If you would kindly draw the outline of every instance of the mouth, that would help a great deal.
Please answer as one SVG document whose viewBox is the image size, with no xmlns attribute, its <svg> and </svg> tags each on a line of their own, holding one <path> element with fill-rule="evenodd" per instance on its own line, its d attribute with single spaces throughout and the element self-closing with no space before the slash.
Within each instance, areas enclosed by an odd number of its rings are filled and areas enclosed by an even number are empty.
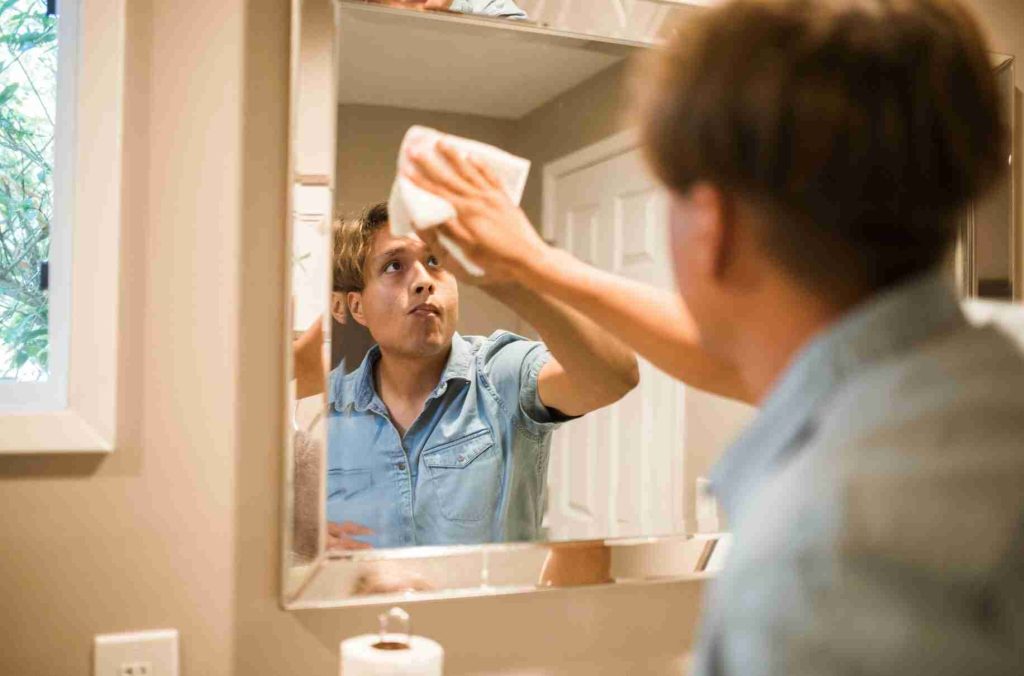
<svg viewBox="0 0 1024 676">
<path fill-rule="evenodd" d="M 413 308 L 409 313 L 410 315 L 423 317 L 432 316 L 440 317 L 441 313 L 440 308 L 435 305 L 428 303 L 421 303 Z"/>
</svg>

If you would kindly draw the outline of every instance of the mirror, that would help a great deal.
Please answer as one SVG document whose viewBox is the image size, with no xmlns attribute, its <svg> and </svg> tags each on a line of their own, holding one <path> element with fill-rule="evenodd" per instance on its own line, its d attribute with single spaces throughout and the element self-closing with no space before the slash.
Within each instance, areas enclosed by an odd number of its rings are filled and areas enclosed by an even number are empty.
<svg viewBox="0 0 1024 676">
<path fill-rule="evenodd" d="M 285 466 L 283 604 L 291 608 L 386 601 L 393 594 L 426 598 L 532 591 L 548 587 L 667 580 L 711 571 L 726 547 L 715 532 L 714 507 L 695 490 L 714 458 L 752 416 L 752 409 L 683 386 L 644 362 L 624 361 L 598 325 L 568 332 L 570 351 L 587 354 L 596 387 L 608 390 L 600 404 L 568 398 L 569 414 L 550 404 L 544 369 L 567 353 L 566 342 L 552 341 L 551 321 L 567 322 L 565 311 L 538 298 L 521 298 L 445 272 L 416 238 L 392 234 L 386 209 L 404 134 L 415 125 L 491 145 L 530 162 L 520 206 L 544 238 L 596 266 L 652 285 L 673 288 L 665 238 L 665 198 L 646 169 L 629 118 L 629 61 L 656 41 L 676 12 L 697 11 L 663 2 L 639 2 L 624 15 L 573 2 L 452 3 L 450 7 L 519 7 L 527 16 L 508 20 L 429 9 L 426 4 L 296 0 L 293 42 L 292 353 Z"/>
</svg>

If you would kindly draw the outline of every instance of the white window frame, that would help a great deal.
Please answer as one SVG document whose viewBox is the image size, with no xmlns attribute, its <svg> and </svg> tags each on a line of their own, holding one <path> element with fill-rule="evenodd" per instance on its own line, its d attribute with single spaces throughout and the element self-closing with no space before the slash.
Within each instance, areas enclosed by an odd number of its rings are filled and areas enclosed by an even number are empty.
<svg viewBox="0 0 1024 676">
<path fill-rule="evenodd" d="M 122 150 L 125 52 L 125 0 L 60 0 L 58 32 L 58 119 L 55 131 L 54 204 L 49 273 L 50 373 L 46 383 L 3 383 L 14 391 L 0 394 L 0 453 L 56 453 L 111 452 L 115 445 L 117 393 Z"/>
</svg>

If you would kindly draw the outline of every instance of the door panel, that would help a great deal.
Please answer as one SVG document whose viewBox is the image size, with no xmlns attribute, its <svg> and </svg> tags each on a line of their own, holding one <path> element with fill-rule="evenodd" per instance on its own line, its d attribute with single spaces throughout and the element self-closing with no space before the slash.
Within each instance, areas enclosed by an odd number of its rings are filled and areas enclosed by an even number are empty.
<svg viewBox="0 0 1024 676">
<path fill-rule="evenodd" d="M 682 386 L 641 360 L 641 385 L 615 405 L 568 424 L 556 432 L 552 450 L 548 523 L 552 539 L 572 539 L 673 533 L 683 530 L 682 415 L 683 407 Z M 639 151 L 631 145 L 556 177 L 547 187 L 552 190 L 553 237 L 557 244 L 592 265 L 637 280 L 670 289 L 672 278 L 667 252 L 665 197 L 645 168 Z"/>
</svg>

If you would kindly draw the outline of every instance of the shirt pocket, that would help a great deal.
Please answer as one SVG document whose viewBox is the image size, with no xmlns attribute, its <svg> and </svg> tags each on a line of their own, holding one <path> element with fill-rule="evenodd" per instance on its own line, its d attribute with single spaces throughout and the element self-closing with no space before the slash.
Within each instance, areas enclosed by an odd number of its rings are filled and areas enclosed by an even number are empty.
<svg viewBox="0 0 1024 676">
<path fill-rule="evenodd" d="M 483 430 L 424 451 L 422 457 L 439 500 L 443 517 L 453 521 L 480 521 L 492 517 L 496 510 L 500 496 L 502 460 L 494 445 L 491 430 Z"/>
<path fill-rule="evenodd" d="M 368 489 L 371 484 L 371 469 L 330 469 L 328 473 L 328 499 L 337 499 L 348 500 Z"/>
</svg>

